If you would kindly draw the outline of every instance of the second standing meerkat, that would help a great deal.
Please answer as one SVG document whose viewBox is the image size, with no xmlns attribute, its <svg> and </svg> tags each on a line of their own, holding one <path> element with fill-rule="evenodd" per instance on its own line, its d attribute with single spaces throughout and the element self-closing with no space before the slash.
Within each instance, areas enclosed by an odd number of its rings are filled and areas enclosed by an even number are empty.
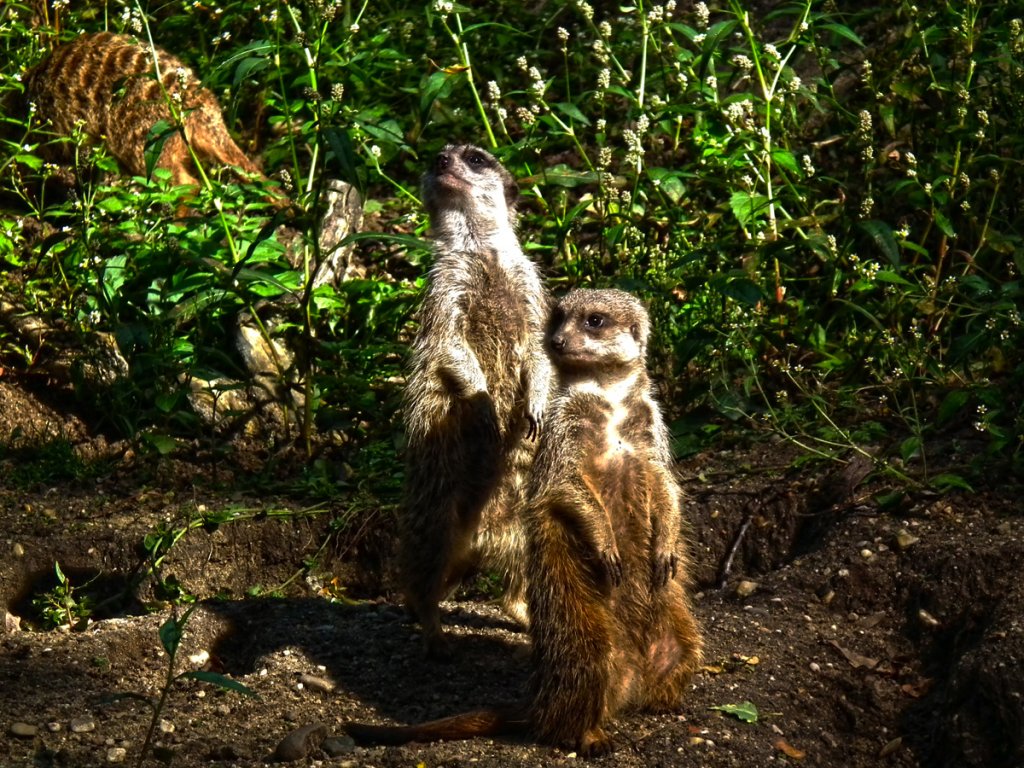
<svg viewBox="0 0 1024 768">
<path fill-rule="evenodd" d="M 449 145 L 442 150 L 423 179 L 423 198 L 429 214 L 436 257 L 420 312 L 420 328 L 414 344 L 406 396 L 407 460 L 406 500 L 400 515 L 400 568 L 407 605 L 420 622 L 429 655 L 447 655 L 438 604 L 478 560 L 504 573 L 507 583 L 505 605 L 514 616 L 524 620 L 521 510 L 526 476 L 550 388 L 551 370 L 542 339 L 550 304 L 537 268 L 523 253 L 516 232 L 517 183 L 490 153 L 471 145 Z"/>
<path fill-rule="evenodd" d="M 563 297 L 552 314 L 547 343 L 558 373 L 558 386 L 536 456 L 525 517 L 531 578 L 527 583 L 534 670 L 530 719 L 537 737 L 549 743 L 572 743 L 582 754 L 602 753 L 611 747 L 604 726 L 618 712 L 630 709 L 665 711 L 677 707 L 702 658 L 702 642 L 687 590 L 691 567 L 683 537 L 682 494 L 675 477 L 668 434 L 645 364 L 650 325 L 647 311 L 637 298 L 618 290 L 577 290 Z"/>
<path fill-rule="evenodd" d="M 375 726 L 351 723 L 345 729 L 358 741 L 391 744 L 527 732 L 545 743 L 569 746 L 584 755 L 600 754 L 613 746 L 605 728 L 618 713 L 629 710 L 668 711 L 676 709 L 701 661 L 701 638 L 686 589 L 690 567 L 681 531 L 681 493 L 674 476 L 667 432 L 644 363 L 650 323 L 643 305 L 626 292 L 579 290 L 561 299 L 552 316 L 547 341 L 559 378 L 536 454 L 524 516 L 529 574 L 527 584 L 533 663 L 530 701 L 519 707 L 479 710 L 413 726 Z"/>
</svg>

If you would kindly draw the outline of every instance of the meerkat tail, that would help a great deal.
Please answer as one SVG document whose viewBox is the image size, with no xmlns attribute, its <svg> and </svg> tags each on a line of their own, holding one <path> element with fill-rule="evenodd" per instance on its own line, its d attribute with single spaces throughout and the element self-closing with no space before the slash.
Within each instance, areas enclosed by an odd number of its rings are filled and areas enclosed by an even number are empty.
<svg viewBox="0 0 1024 768">
<path fill-rule="evenodd" d="M 529 730 L 528 721 L 523 709 L 485 709 L 468 712 L 415 725 L 403 726 L 380 726 L 351 722 L 344 725 L 345 731 L 359 744 L 400 745 L 415 742 L 425 743 L 438 741 L 461 740 L 479 737 L 522 734 Z"/>
</svg>

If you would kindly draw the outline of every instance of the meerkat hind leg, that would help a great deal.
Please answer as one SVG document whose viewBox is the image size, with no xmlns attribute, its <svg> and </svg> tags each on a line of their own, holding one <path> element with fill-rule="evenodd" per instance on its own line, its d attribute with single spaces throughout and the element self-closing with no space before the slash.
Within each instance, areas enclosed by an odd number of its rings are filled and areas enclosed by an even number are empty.
<svg viewBox="0 0 1024 768">
<path fill-rule="evenodd" d="M 419 622 L 427 657 L 438 660 L 450 660 L 454 654 L 451 645 L 443 630 L 439 603 L 451 595 L 472 561 L 472 554 L 468 536 L 460 526 L 454 525 L 446 529 L 439 525 L 431 531 L 450 534 L 430 541 L 420 541 L 414 552 L 405 552 L 406 560 L 414 564 L 403 569 L 409 576 L 404 589 L 407 607 Z M 450 535 L 454 528 L 456 536 Z"/>
</svg>

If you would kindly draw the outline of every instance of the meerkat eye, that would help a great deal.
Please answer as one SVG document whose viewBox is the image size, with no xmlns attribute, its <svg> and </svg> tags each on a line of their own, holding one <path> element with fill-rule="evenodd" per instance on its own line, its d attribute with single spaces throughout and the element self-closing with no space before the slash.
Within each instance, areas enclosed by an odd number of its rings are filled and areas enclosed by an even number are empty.
<svg viewBox="0 0 1024 768">
<path fill-rule="evenodd" d="M 481 153 L 472 153 L 466 158 L 469 165 L 475 168 L 483 168 L 486 164 L 486 159 Z"/>
<path fill-rule="evenodd" d="M 598 314 L 592 314 L 586 318 L 585 323 L 586 327 L 591 328 L 599 328 L 605 325 L 605 316 Z"/>
</svg>

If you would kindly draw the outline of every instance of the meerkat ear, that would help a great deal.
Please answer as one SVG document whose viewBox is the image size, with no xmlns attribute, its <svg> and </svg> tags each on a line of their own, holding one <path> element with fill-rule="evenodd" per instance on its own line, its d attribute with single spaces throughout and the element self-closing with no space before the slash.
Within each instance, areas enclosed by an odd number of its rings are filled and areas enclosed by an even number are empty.
<svg viewBox="0 0 1024 768">
<path fill-rule="evenodd" d="M 630 332 L 631 334 L 637 342 L 642 344 L 643 340 L 641 336 L 641 332 L 639 324 L 634 323 L 630 327 Z"/>
<path fill-rule="evenodd" d="M 509 179 L 506 183 L 504 193 L 505 191 L 506 202 L 509 208 L 514 208 L 517 204 L 520 194 L 519 186 L 514 179 Z"/>
</svg>

